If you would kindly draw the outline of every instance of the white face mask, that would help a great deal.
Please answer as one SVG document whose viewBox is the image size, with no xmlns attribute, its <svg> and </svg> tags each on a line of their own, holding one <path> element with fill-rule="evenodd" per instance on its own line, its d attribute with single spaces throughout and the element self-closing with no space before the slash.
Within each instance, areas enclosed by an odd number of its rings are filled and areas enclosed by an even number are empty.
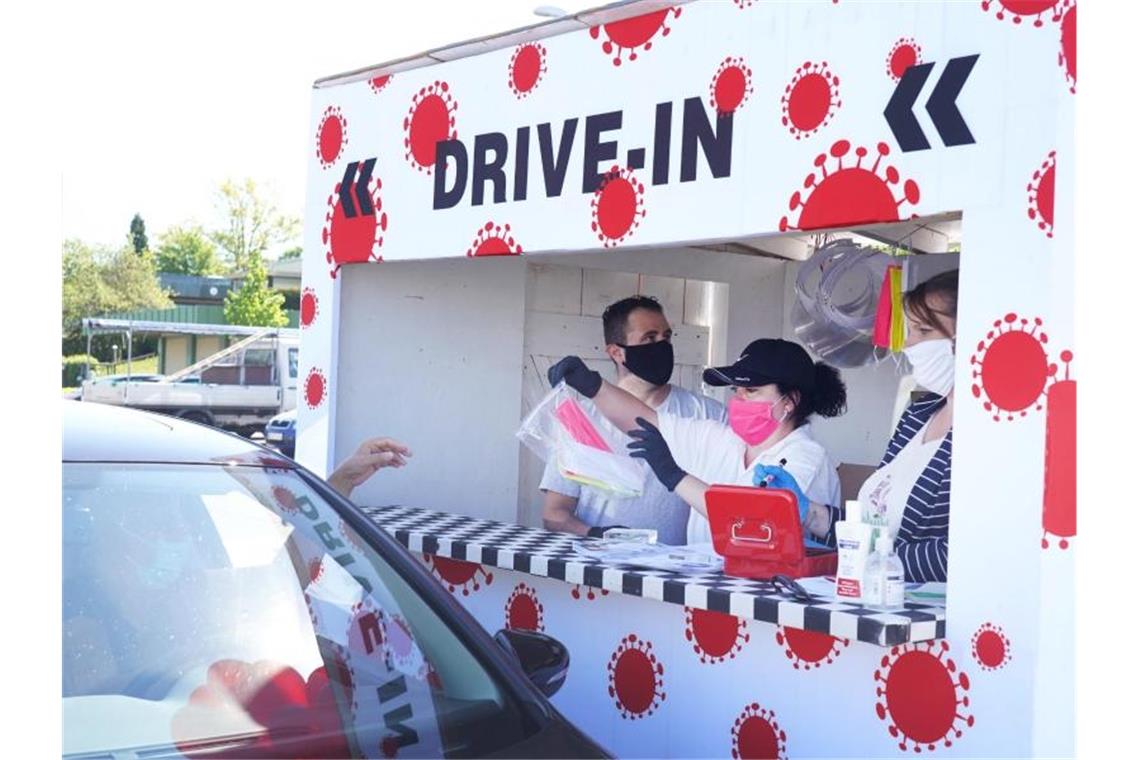
<svg viewBox="0 0 1140 760">
<path fill-rule="evenodd" d="M 952 390 L 954 382 L 954 357 L 952 340 L 945 338 L 940 338 L 920 342 L 905 348 L 904 352 L 913 368 L 913 375 L 918 385 L 941 396 L 945 396 Z"/>
</svg>

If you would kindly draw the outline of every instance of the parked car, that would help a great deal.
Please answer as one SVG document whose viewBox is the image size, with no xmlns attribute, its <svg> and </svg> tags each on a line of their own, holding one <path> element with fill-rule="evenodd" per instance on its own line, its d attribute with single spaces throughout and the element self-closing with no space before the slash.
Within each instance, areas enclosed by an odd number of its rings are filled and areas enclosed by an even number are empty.
<svg viewBox="0 0 1140 760">
<path fill-rule="evenodd" d="M 557 641 L 542 634 L 507 630 L 490 637 L 410 553 L 320 479 L 281 455 L 234 435 L 175 418 L 99 404 L 63 404 L 63 741 L 65 758 L 150 757 L 456 757 L 461 756 L 606 757 L 606 752 L 564 719 L 546 699 L 564 682 L 570 656 Z"/>
<path fill-rule="evenodd" d="M 123 373 L 103 376 L 97 376 L 93 378 L 93 383 L 100 384 L 118 385 L 124 382 L 158 382 L 164 377 L 162 374 L 152 373 Z"/>
<path fill-rule="evenodd" d="M 272 418 L 265 428 L 264 434 L 266 443 L 287 456 L 291 457 L 295 456 L 295 440 L 297 411 L 295 409 L 279 414 Z"/>
</svg>

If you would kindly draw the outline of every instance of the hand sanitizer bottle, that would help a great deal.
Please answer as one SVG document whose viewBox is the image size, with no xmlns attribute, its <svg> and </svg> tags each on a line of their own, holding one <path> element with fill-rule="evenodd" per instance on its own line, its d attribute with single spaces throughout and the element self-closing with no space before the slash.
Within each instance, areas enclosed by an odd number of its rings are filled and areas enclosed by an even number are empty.
<svg viewBox="0 0 1140 760">
<path fill-rule="evenodd" d="M 893 541 L 884 528 L 875 541 L 875 551 L 868 561 L 866 570 L 868 595 L 864 605 L 877 611 L 896 611 L 904 609 L 904 596 L 905 584 L 904 571 L 901 561 L 893 549 Z"/>
</svg>

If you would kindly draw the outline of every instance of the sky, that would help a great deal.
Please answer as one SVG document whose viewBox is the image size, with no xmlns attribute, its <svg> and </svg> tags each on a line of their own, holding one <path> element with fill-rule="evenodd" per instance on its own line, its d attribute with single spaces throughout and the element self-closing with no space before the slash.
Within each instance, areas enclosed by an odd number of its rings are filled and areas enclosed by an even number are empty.
<svg viewBox="0 0 1140 760">
<path fill-rule="evenodd" d="M 70 7 L 68 28 L 74 29 L 64 39 L 68 59 L 61 162 L 62 237 L 112 245 L 122 243 L 134 213 L 141 213 L 152 238 L 169 226 L 194 221 L 210 226 L 216 220 L 215 191 L 226 178 L 254 178 L 283 212 L 302 216 L 305 174 L 312 138 L 309 120 L 311 84 L 316 79 L 418 53 L 428 49 L 544 21 L 532 12 L 541 0 L 495 0 L 491 2 L 444 0 L 337 2 L 335 16 L 327 3 L 204 0 L 190 4 L 143 2 L 87 3 Z M 604 3 L 564 1 L 553 6 L 572 13 Z"/>
</svg>

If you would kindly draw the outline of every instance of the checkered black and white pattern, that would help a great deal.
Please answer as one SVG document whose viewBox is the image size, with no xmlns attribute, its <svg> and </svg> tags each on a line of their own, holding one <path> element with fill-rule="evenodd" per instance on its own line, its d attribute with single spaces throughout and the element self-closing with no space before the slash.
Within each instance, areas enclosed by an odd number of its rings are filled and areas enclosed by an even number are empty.
<svg viewBox="0 0 1140 760">
<path fill-rule="evenodd" d="M 812 603 L 799 602 L 781 594 L 771 583 L 716 573 L 686 574 L 611 564 L 578 555 L 572 548 L 577 537 L 567 534 L 415 508 L 393 507 L 362 507 L 364 513 L 411 551 L 448 557 L 696 608 L 722 612 L 784 626 L 809 630 L 883 646 L 945 637 L 945 612 L 944 607 L 907 603 L 904 611 L 886 614 L 818 595 Z"/>
</svg>

